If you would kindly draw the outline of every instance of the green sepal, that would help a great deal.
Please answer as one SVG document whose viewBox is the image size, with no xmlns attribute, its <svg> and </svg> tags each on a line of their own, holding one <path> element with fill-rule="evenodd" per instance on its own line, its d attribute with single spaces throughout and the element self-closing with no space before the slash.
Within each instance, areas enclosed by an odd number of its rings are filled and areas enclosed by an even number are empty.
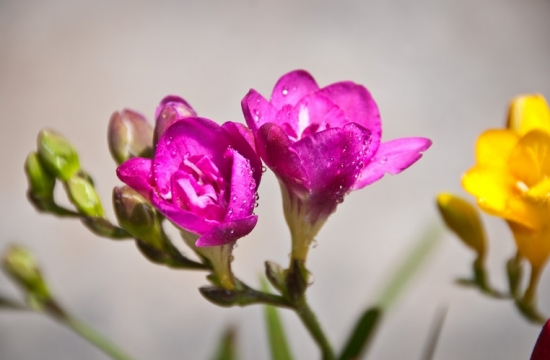
<svg viewBox="0 0 550 360">
<path fill-rule="evenodd" d="M 37 140 L 38 155 L 39 155 L 41 162 L 46 170 L 55 177 L 65 181 L 69 180 L 72 177 L 80 170 L 80 165 L 78 155 L 75 149 L 69 141 L 60 134 L 50 129 L 45 129 L 39 132 Z"/>
<path fill-rule="evenodd" d="M 270 261 L 265 261 L 265 273 L 267 278 L 273 287 L 275 287 L 280 293 L 285 294 L 286 292 L 285 280 L 286 276 L 285 270 L 279 265 L 275 263 Z"/>
<path fill-rule="evenodd" d="M 281 307 L 291 308 L 292 306 L 287 300 L 279 296 L 255 290 L 249 287 L 245 284 L 237 280 L 236 288 L 233 290 L 229 290 L 216 285 L 210 286 L 204 286 L 199 288 L 200 293 L 209 301 L 219 306 L 225 307 L 240 306 L 244 306 L 261 303 L 266 304 L 272 304 Z M 218 279 L 212 279 L 215 283 Z"/>
<path fill-rule="evenodd" d="M 285 282 L 286 292 L 291 300 L 291 301 L 296 302 L 301 299 L 302 299 L 307 288 L 308 284 L 308 279 L 310 275 L 308 271 L 305 267 L 304 262 L 293 258 L 290 268 L 286 271 L 286 275 Z"/>
</svg>

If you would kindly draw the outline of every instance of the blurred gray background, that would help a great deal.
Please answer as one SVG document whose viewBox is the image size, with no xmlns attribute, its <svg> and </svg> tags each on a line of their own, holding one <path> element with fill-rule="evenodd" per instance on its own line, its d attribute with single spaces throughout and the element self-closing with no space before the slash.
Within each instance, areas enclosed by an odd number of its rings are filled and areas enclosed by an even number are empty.
<svg viewBox="0 0 550 360">
<path fill-rule="evenodd" d="M 140 359 L 209 359 L 224 327 L 234 325 L 238 330 L 242 359 L 268 359 L 261 307 L 221 309 L 205 301 L 196 289 L 206 283 L 204 273 L 172 271 L 147 262 L 130 242 L 115 242 L 93 236 L 77 221 L 38 214 L 25 199 L 24 158 L 35 146 L 36 133 L 46 126 L 62 132 L 78 147 L 83 165 L 94 177 L 111 220 L 110 190 L 119 183 L 106 145 L 106 129 L 111 112 L 127 107 L 143 112 L 151 121 L 157 104 L 165 94 L 179 94 L 189 101 L 200 115 L 219 121 L 243 121 L 239 101 L 252 86 L 267 97 L 279 76 L 298 67 L 310 71 L 321 86 L 344 79 L 367 85 L 381 108 L 385 140 L 405 136 L 427 136 L 435 143 L 420 162 L 399 176 L 390 177 L 349 195 L 318 235 L 318 247 L 311 251 L 309 266 L 316 280 L 309 292 L 310 301 L 333 344 L 340 349 L 358 313 L 375 300 L 388 277 L 427 224 L 438 221 L 433 199 L 437 192 L 445 190 L 461 194 L 460 175 L 473 164 L 473 143 L 482 130 L 503 125 L 509 98 L 521 93 L 538 91 L 550 97 L 550 0 L 523 0 L 315 1 L 311 0 L 163 1 L 31 1 L 0 0 L 0 155 L 0 248 L 15 241 L 25 244 L 39 257 L 51 286 L 67 308 Z M 473 255 L 447 233 L 432 257 L 384 321 L 369 354 L 369 359 L 419 359 L 437 307 L 450 306 L 435 359 L 528 359 L 539 329 L 522 319 L 510 302 L 489 300 L 477 292 L 453 286 L 454 278 L 468 274 Z M 37 314 L 0 312 L 0 360 L 63 359 L 107 359 L 103 354 L 63 327 Z M 287 265 L 289 241 L 276 180 L 268 170 L 260 188 L 259 224 L 251 235 L 239 241 L 234 263 L 235 274 L 250 284 L 256 284 L 266 259 Z M 511 235 L 501 220 L 484 217 L 492 241 L 489 262 L 494 285 L 505 288 L 503 262 L 515 251 Z M 296 359 L 318 359 L 318 351 L 293 312 L 282 311 Z M 550 269 L 541 281 L 540 308 L 550 315 Z M 0 291 L 18 297 L 17 289 L 0 274 Z"/>
</svg>

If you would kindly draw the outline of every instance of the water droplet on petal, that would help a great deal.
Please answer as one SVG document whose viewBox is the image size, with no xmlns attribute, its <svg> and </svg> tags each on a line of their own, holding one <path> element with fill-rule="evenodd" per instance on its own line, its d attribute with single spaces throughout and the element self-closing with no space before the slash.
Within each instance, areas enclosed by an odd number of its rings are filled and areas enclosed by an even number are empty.
<svg viewBox="0 0 550 360">
<path fill-rule="evenodd" d="M 285 88 L 283 88 L 282 93 L 283 96 L 286 96 L 288 94 L 288 90 L 285 86 Z"/>
<path fill-rule="evenodd" d="M 263 165 L 261 169 L 262 173 L 265 173 L 267 170 L 268 169 L 264 166 Z"/>
<path fill-rule="evenodd" d="M 383 157 L 378 161 L 382 164 L 383 164 L 387 162 L 387 157 Z"/>
</svg>

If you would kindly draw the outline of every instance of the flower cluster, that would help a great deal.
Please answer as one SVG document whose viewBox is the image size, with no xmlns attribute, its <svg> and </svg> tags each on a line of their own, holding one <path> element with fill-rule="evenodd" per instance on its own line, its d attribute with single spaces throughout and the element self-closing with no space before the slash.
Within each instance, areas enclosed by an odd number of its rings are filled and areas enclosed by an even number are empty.
<svg viewBox="0 0 550 360">
<path fill-rule="evenodd" d="M 449 194 L 441 194 L 438 198 L 438 204 L 442 215 L 447 225 L 469 246 L 477 252 L 478 258 L 474 264 L 474 279 L 468 282 L 481 288 L 484 292 L 496 297 L 512 297 L 520 310 L 529 320 L 539 322 L 545 319 L 536 310 L 536 291 L 541 274 L 550 254 L 550 170 L 550 110 L 544 98 L 540 95 L 523 95 L 512 100 L 505 129 L 489 129 L 479 136 L 475 149 L 476 164 L 463 175 L 462 182 L 464 189 L 475 197 L 479 208 L 487 213 L 504 219 L 511 230 L 517 247 L 517 253 L 507 264 L 509 283 L 509 295 L 490 288 L 484 266 L 486 247 L 485 236 L 480 219 L 475 210 L 467 202 Z M 521 291 L 522 259 L 529 261 L 531 269 L 530 280 L 526 289 Z"/>
<path fill-rule="evenodd" d="M 242 100 L 243 113 L 249 129 L 239 123 L 227 122 L 220 126 L 210 120 L 198 117 L 190 105 L 181 98 L 170 96 L 163 100 L 156 112 L 156 126 L 154 132 L 154 155 L 152 159 L 133 157 L 120 165 L 116 172 L 120 179 L 139 193 L 166 217 L 183 230 L 199 235 L 196 247 L 224 245 L 248 234 L 256 224 L 257 218 L 253 213 L 255 196 L 261 177 L 261 158 L 275 173 L 280 181 L 283 192 L 285 215 L 295 242 L 296 256 L 304 258 L 304 251 L 328 216 L 333 212 L 349 191 L 362 188 L 382 178 L 385 173 L 396 174 L 413 164 L 430 145 L 430 140 L 423 138 L 404 138 L 381 143 L 381 125 L 378 107 L 366 88 L 351 82 L 340 82 L 320 89 L 309 73 L 299 70 L 285 75 L 277 82 L 269 102 L 253 89 Z"/>
</svg>

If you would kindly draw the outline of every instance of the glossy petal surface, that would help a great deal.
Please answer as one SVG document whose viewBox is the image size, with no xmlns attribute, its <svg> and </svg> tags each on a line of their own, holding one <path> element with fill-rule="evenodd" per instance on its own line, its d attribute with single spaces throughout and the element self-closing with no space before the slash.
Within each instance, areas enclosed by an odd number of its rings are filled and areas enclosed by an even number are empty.
<svg viewBox="0 0 550 360">
<path fill-rule="evenodd" d="M 132 159 L 122 164 L 117 170 L 119 178 L 146 197 L 166 218 L 184 230 L 199 235 L 196 246 L 218 246 L 230 243 L 249 233 L 257 223 L 257 217 L 253 215 L 256 193 L 261 177 L 261 161 L 256 152 L 255 140 L 247 128 L 239 124 L 228 122 L 221 126 L 208 119 L 183 116 L 188 114 L 179 114 L 175 121 L 171 122 L 158 139 L 153 160 L 137 158 Z M 180 106 L 191 109 L 182 98 L 167 97 L 161 104 L 158 111 L 161 116 L 169 107 L 176 108 Z"/>
</svg>

